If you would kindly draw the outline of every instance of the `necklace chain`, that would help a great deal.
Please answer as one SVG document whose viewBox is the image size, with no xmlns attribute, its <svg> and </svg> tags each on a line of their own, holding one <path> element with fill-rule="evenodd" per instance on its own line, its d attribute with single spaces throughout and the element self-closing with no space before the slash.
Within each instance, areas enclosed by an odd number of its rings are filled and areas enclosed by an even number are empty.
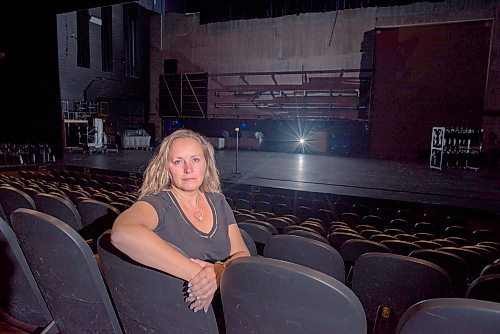
<svg viewBox="0 0 500 334">
<path fill-rule="evenodd" d="M 203 211 L 199 208 L 199 204 L 198 202 L 199 198 L 199 194 L 197 192 L 196 199 L 196 207 L 193 213 L 195 220 L 196 218 L 199 222 L 203 221 L 204 217 Z"/>
<path fill-rule="evenodd" d="M 196 197 L 196 201 L 194 210 L 193 215 L 196 220 L 200 222 L 202 222 L 204 218 L 204 214 L 202 210 L 199 207 L 199 194 L 197 193 Z M 185 206 L 189 208 L 186 204 Z"/>
</svg>

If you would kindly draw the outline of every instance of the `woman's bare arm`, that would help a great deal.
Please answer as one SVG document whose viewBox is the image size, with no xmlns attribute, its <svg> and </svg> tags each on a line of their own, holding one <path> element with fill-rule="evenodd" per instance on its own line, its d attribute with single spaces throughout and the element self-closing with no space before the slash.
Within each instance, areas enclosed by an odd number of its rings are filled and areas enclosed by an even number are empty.
<svg viewBox="0 0 500 334">
<path fill-rule="evenodd" d="M 240 232 L 239 228 L 237 224 L 231 224 L 228 228 L 229 237 L 231 245 L 230 256 L 227 261 L 231 260 L 235 258 L 246 256 L 251 256 L 245 244 Z"/>
</svg>

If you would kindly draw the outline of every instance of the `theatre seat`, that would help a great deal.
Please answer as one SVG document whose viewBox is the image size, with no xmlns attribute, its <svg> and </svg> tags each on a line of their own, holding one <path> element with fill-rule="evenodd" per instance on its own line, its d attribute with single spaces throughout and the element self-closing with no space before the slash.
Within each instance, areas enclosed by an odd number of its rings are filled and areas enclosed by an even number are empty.
<svg viewBox="0 0 500 334">
<path fill-rule="evenodd" d="M 439 244 L 443 247 L 455 247 L 459 246 L 454 242 L 450 240 L 444 239 L 426 239 L 420 238 L 421 240 L 425 240 L 434 242 Z M 421 233 L 415 233 L 415 237 L 416 236 Z M 425 234 L 427 234 L 426 232 Z"/>
<path fill-rule="evenodd" d="M 244 230 L 240 228 L 240 233 L 247 248 L 251 256 L 255 256 L 258 254 L 257 251 L 256 245 L 251 236 Z"/>
<path fill-rule="evenodd" d="M 326 239 L 327 233 L 323 224 L 320 222 L 313 220 L 311 218 L 299 224 L 302 226 L 308 227 L 313 229 L 319 234 L 325 237 Z"/>
<path fill-rule="evenodd" d="M 279 260 L 262 257 L 246 257 L 233 260 L 226 269 L 222 277 L 221 286 L 221 295 L 224 309 L 227 334 L 256 333 L 282 333 L 293 334 L 316 333 L 356 334 L 366 334 L 366 318 L 361 304 L 355 294 L 343 284 L 330 276 L 303 266 Z"/>
<path fill-rule="evenodd" d="M 352 212 L 356 214 L 362 218 L 363 217 L 367 215 L 369 215 L 371 210 L 369 206 L 362 204 L 357 203 L 352 205 Z"/>
<path fill-rule="evenodd" d="M 392 253 L 402 255 L 408 255 L 413 251 L 420 249 L 421 249 L 421 247 L 413 243 L 400 240 L 385 240 L 380 242 L 382 243 L 382 244 L 390 248 L 392 252 Z"/>
<path fill-rule="evenodd" d="M 263 253 L 264 247 L 268 240 L 271 236 L 272 238 L 273 232 L 266 227 L 262 225 L 252 223 L 244 222 L 242 223 L 238 223 L 238 227 L 246 232 L 251 237 L 254 242 L 256 246 L 257 252 L 261 256 Z"/>
<path fill-rule="evenodd" d="M 124 212 L 126 210 L 130 207 L 130 204 L 128 204 L 121 202 L 114 201 L 109 204 L 120 211 L 120 212 Z"/>
<path fill-rule="evenodd" d="M 399 240 L 394 236 L 383 233 L 381 234 L 375 234 L 370 237 L 369 240 L 372 241 L 381 243 L 382 241 L 391 240 Z"/>
<path fill-rule="evenodd" d="M 417 250 L 410 253 L 410 257 L 418 258 L 424 260 L 434 263 L 446 271 L 451 281 L 453 296 L 458 297 L 464 297 L 467 289 L 468 268 L 464 260 L 460 257 L 451 253 L 443 252 L 445 251 L 426 249 L 420 249 L 422 250 Z"/>
<path fill-rule="evenodd" d="M 270 223 L 275 226 L 279 233 L 281 233 L 284 228 L 288 226 L 292 225 L 289 220 L 285 219 L 281 217 L 276 217 L 272 218 L 268 218 L 266 222 Z"/>
<path fill-rule="evenodd" d="M 492 263 L 486 266 L 485 266 L 481 272 L 480 276 L 483 276 L 493 274 L 500 274 L 500 263 Z"/>
<path fill-rule="evenodd" d="M 18 209 L 11 214 L 12 225 L 21 247 L 59 331 L 63 333 L 123 333 L 100 272 L 91 250 L 87 244 L 75 230 L 58 219 L 43 213 L 28 209 Z"/>
<path fill-rule="evenodd" d="M 463 216 L 453 215 L 446 217 L 443 222 L 443 225 L 445 228 L 449 226 L 458 226 L 467 227 L 467 218 Z"/>
<path fill-rule="evenodd" d="M 288 204 L 283 203 L 280 203 L 276 204 L 272 204 L 272 212 L 277 216 L 282 216 L 287 214 L 291 214 L 293 213 L 292 210 L 288 205 Z"/>
<path fill-rule="evenodd" d="M 490 245 L 482 244 L 483 243 L 478 243 L 478 244 L 474 246 L 479 247 L 488 250 L 494 257 L 496 261 L 496 259 L 500 258 L 500 250 L 497 248 Z M 492 261 L 493 263 L 494 261 L 494 260 Z"/>
<path fill-rule="evenodd" d="M 303 226 L 299 225 L 290 225 L 283 228 L 282 233 L 283 234 L 290 234 L 290 232 L 298 230 L 314 233 L 318 234 L 317 233 L 317 231 L 310 227 Z M 293 234 L 292 232 L 291 234 Z"/>
<path fill-rule="evenodd" d="M 113 200 L 111 197 L 103 192 L 98 192 L 100 191 L 96 192 L 92 195 L 92 199 L 108 204 L 109 204 L 114 201 Z"/>
<path fill-rule="evenodd" d="M 473 246 L 463 246 L 460 248 L 464 249 L 468 249 L 476 252 L 481 254 L 484 260 L 483 265 L 484 263 L 483 267 L 491 263 L 497 259 L 497 256 L 490 249 L 484 248 L 480 246 L 475 245 Z"/>
<path fill-rule="evenodd" d="M 421 240 L 425 240 L 429 241 L 436 240 L 437 237 L 434 234 L 425 232 L 418 232 L 413 235 Z"/>
<path fill-rule="evenodd" d="M 196 313 L 189 309 L 188 304 L 184 301 L 187 285 L 185 281 L 139 264 L 115 248 L 110 242 L 110 233 L 106 232 L 98 240 L 98 251 L 103 272 L 125 332 L 130 333 L 197 333 L 218 334 L 218 329 L 213 309 L 210 307 L 207 313 L 202 311 Z"/>
<path fill-rule="evenodd" d="M 22 191 L 18 189 L 11 186 L 0 186 L 0 204 L 3 209 L 3 213 L 4 213 L 6 222 L 10 223 L 10 216 L 12 212 L 19 208 L 36 209 L 35 204 L 33 200 L 29 195 Z"/>
<path fill-rule="evenodd" d="M 359 234 L 364 237 L 364 238 L 369 239 L 375 235 L 382 234 L 384 233 L 378 230 L 371 228 L 368 229 L 366 229 L 360 230 Z M 360 224 L 358 227 L 361 226 Z"/>
<path fill-rule="evenodd" d="M 352 240 L 348 240 L 341 246 L 340 253 L 344 261 L 350 268 L 356 261 L 360 256 L 366 253 L 371 253 L 375 252 L 382 253 L 391 253 L 390 248 L 380 243 L 368 240 L 358 240 L 354 239 Z"/>
<path fill-rule="evenodd" d="M 345 212 L 341 214 L 339 220 L 346 223 L 351 227 L 355 228 L 357 225 L 361 224 L 361 220 L 360 216 L 354 213 L 350 212 Z"/>
<path fill-rule="evenodd" d="M 462 226 L 457 226 L 453 225 L 445 228 L 443 235 L 446 237 L 458 237 L 463 238 L 467 240 L 471 240 L 472 238 L 470 231 L 466 228 Z"/>
<path fill-rule="evenodd" d="M 14 233 L 11 228 L 4 220 L 0 218 L 0 309 L 11 317 L 31 328 L 36 331 L 53 325 L 52 318 L 40 291 Z"/>
<path fill-rule="evenodd" d="M 423 249 L 437 249 L 442 247 L 442 245 L 438 243 L 433 241 L 423 240 L 419 240 L 414 242 L 413 243 L 419 246 Z"/>
<path fill-rule="evenodd" d="M 268 217 L 267 215 L 266 217 L 266 214 L 258 212 L 254 212 L 256 211 L 252 212 L 252 215 L 258 220 L 266 221 Z"/>
<path fill-rule="evenodd" d="M 265 245 L 263 256 L 278 259 L 298 264 L 317 270 L 335 278 L 341 282 L 345 281 L 345 274 L 344 263 L 342 258 L 338 251 L 326 243 L 301 236 L 295 235 L 277 235 L 270 238 Z"/>
<path fill-rule="evenodd" d="M 386 228 L 386 224 L 385 223 L 381 217 L 376 215 L 367 215 L 365 216 L 364 216 L 361 223 L 372 227 L 375 229 L 383 230 Z"/>
<path fill-rule="evenodd" d="M 254 202 L 254 197 L 252 193 L 251 192 L 243 191 L 239 191 L 238 194 L 237 198 L 240 199 L 244 199 L 250 203 L 252 206 Z"/>
<path fill-rule="evenodd" d="M 395 218 L 397 219 L 394 219 L 389 222 L 389 228 L 392 229 L 398 229 L 402 230 L 406 233 L 412 233 L 413 228 L 412 224 L 408 220 L 400 218 Z"/>
<path fill-rule="evenodd" d="M 263 201 L 259 200 L 254 202 L 254 208 L 256 212 L 271 212 L 272 210 L 272 205 L 267 201 Z"/>
<path fill-rule="evenodd" d="M 278 217 L 285 220 L 290 224 L 295 225 L 297 225 L 299 223 L 299 219 L 296 215 L 289 213 L 287 214 L 285 214 Z"/>
<path fill-rule="evenodd" d="M 395 235 L 398 240 L 409 242 L 410 242 L 420 247 L 422 247 L 417 244 L 415 244 L 415 241 L 420 241 L 420 239 L 419 239 L 413 235 L 404 233 L 405 234 L 399 234 Z"/>
<path fill-rule="evenodd" d="M 252 220 L 256 220 L 256 218 L 254 215 L 246 213 L 237 213 L 234 215 L 236 220 L 238 223 L 247 221 Z"/>
<path fill-rule="evenodd" d="M 77 209 L 74 204 L 70 201 L 51 194 L 43 194 L 43 193 L 35 196 L 34 200 L 38 211 L 45 213 L 61 220 L 70 226 L 77 231 L 83 228 L 82 221 Z"/>
<path fill-rule="evenodd" d="M 290 230 L 286 233 L 282 233 L 285 234 L 290 235 L 294 235 L 308 238 L 314 240 L 319 241 L 325 244 L 329 245 L 329 243 L 327 239 L 315 231 L 309 231 L 298 229 L 294 229 L 296 230 Z"/>
<path fill-rule="evenodd" d="M 492 302 L 479 300 L 473 300 L 461 298 L 437 298 L 420 302 L 412 306 L 404 313 L 399 322 L 396 333 L 399 334 L 470 334 L 474 333 L 487 334 L 498 334 L 500 327 L 500 304 Z"/>
<path fill-rule="evenodd" d="M 246 223 L 251 223 L 264 226 L 265 227 L 271 231 L 273 235 L 279 234 L 278 233 L 278 231 L 274 225 L 264 220 L 252 219 L 254 220 L 250 220 L 242 221 Z M 240 223 L 239 221 L 238 223 Z"/>
<path fill-rule="evenodd" d="M 77 204 L 77 208 L 82 220 L 83 227 L 80 231 L 80 234 L 86 239 L 93 239 L 94 241 L 93 246 L 96 242 L 98 237 L 105 231 L 111 228 L 115 219 L 120 215 L 120 211 L 108 204 L 91 199 L 81 201 Z"/>
<path fill-rule="evenodd" d="M 500 303 L 500 274 L 489 274 L 478 278 L 471 283 L 467 291 L 466 296 L 468 298 L 485 300 Z"/>
<path fill-rule="evenodd" d="M 483 256 L 479 253 L 475 251 L 458 247 L 443 247 L 438 250 L 457 255 L 464 260 L 467 265 L 468 269 L 468 282 L 471 282 L 479 276 L 481 271 L 487 264 Z"/>
<path fill-rule="evenodd" d="M 91 197 L 91 195 L 85 191 L 83 190 L 65 190 L 66 195 L 70 198 L 71 202 L 75 205 L 79 202 L 85 199 L 90 199 Z"/>
<path fill-rule="evenodd" d="M 348 232 L 335 232 L 337 231 L 330 233 L 328 236 L 328 240 L 331 246 L 336 249 L 340 251 L 342 244 L 348 240 L 358 239 L 359 240 L 364 240 L 365 238 L 355 232 L 350 233 Z"/>
<path fill-rule="evenodd" d="M 299 219 L 300 223 L 301 222 L 307 219 L 315 216 L 315 212 L 311 207 L 305 206 L 300 206 L 296 208 L 295 213 Z"/>
<path fill-rule="evenodd" d="M 367 316 L 370 333 L 385 334 L 394 334 L 399 320 L 404 311 L 417 302 L 432 298 L 449 297 L 451 293 L 451 287 L 449 277 L 443 269 L 429 262 L 422 260 L 400 255 L 383 253 L 368 253 L 360 256 L 353 266 L 352 283 L 352 289 L 363 305 Z"/>
<path fill-rule="evenodd" d="M 337 220 L 344 212 L 350 212 L 351 208 L 348 204 L 345 203 L 340 201 L 337 201 L 333 203 L 333 211 L 336 216 Z"/>
<path fill-rule="evenodd" d="M 28 195 L 34 200 L 36 195 L 40 194 L 38 193 L 43 193 L 44 191 L 33 187 L 33 185 L 31 185 L 27 187 L 23 187 L 22 190 L 24 192 Z"/>
<path fill-rule="evenodd" d="M 427 212 L 429 213 L 424 213 L 421 218 L 420 222 L 430 223 L 436 226 L 436 227 L 442 224 L 443 218 L 441 215 L 435 212 Z"/>
<path fill-rule="evenodd" d="M 417 233 L 428 233 L 433 235 L 437 235 L 439 231 L 439 226 L 433 223 L 422 221 L 424 222 L 419 222 L 415 224 L 414 228 L 414 232 Z"/>
<path fill-rule="evenodd" d="M 325 227 L 329 228 L 332 222 L 334 221 L 335 217 L 333 211 L 326 209 L 322 209 L 322 208 L 318 210 L 317 214 L 318 218 L 322 220 L 325 226 Z"/>
<path fill-rule="evenodd" d="M 388 235 L 394 236 L 394 237 L 399 234 L 406 234 L 406 232 L 405 231 L 401 229 L 389 228 L 384 230 L 384 233 Z"/>
<path fill-rule="evenodd" d="M 484 241 L 494 241 L 498 238 L 495 232 L 491 230 L 487 229 L 477 229 L 479 230 L 474 230 L 472 233 L 473 240 L 478 243 Z"/>
<path fill-rule="evenodd" d="M 235 208 L 238 209 L 243 209 L 252 210 L 253 208 L 253 204 L 249 201 L 246 199 L 240 198 L 238 198 L 233 200 Z"/>
<path fill-rule="evenodd" d="M 262 201 L 269 202 L 271 198 L 271 195 L 266 193 L 260 192 L 258 193 L 254 193 L 254 201 Z"/>
</svg>

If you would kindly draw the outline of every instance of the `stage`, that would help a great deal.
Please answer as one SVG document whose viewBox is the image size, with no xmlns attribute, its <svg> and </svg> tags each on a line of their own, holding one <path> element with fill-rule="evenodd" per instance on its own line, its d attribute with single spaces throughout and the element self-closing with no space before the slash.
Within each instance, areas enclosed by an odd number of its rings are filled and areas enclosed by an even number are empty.
<svg viewBox="0 0 500 334">
<path fill-rule="evenodd" d="M 370 198 L 483 210 L 491 212 L 498 212 L 500 207 L 500 178 L 496 177 L 483 177 L 480 171 L 459 169 L 433 170 L 426 164 L 417 164 L 357 158 L 257 151 L 239 151 L 236 167 L 236 150 L 217 150 L 216 159 L 221 179 L 227 187 L 235 184 L 249 185 L 299 191 L 337 194 L 343 196 Z M 98 154 L 66 153 L 61 163 L 67 166 L 74 166 L 134 173 L 143 173 L 153 152 L 146 150 L 121 150 L 117 153 Z"/>
</svg>

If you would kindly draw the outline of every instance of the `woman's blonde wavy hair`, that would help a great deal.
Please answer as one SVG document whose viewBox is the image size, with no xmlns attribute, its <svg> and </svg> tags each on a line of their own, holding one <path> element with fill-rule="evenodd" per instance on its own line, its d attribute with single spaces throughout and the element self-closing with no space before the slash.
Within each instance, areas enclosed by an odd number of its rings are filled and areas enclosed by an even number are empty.
<svg viewBox="0 0 500 334">
<path fill-rule="evenodd" d="M 172 186 L 171 176 L 168 170 L 168 163 L 171 146 L 176 139 L 185 138 L 192 138 L 198 141 L 201 146 L 206 162 L 206 173 L 202 184 L 199 191 L 206 192 L 221 192 L 220 182 L 218 172 L 215 165 L 215 155 L 213 147 L 203 135 L 188 129 L 182 129 L 174 132 L 165 138 L 150 161 L 147 168 L 144 173 L 144 180 L 139 192 L 139 198 L 158 193 L 163 190 L 169 190 Z"/>
</svg>

